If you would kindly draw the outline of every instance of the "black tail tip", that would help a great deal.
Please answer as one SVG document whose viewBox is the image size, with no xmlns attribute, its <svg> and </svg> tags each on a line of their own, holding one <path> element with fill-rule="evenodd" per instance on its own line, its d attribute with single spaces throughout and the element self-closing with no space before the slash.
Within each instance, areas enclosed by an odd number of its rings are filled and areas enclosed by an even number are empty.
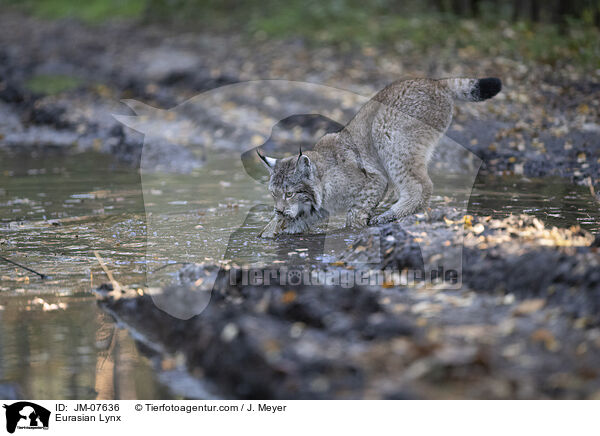
<svg viewBox="0 0 600 436">
<path fill-rule="evenodd" d="M 479 100 L 485 100 L 493 97 L 501 91 L 502 87 L 502 83 L 500 79 L 491 77 L 492 78 L 487 78 L 479 79 L 478 84 Z"/>
</svg>

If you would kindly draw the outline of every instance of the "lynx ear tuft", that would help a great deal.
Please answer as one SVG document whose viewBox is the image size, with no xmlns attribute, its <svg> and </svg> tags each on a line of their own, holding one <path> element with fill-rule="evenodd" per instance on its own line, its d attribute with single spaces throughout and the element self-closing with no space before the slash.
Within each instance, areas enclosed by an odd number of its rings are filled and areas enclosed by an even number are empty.
<svg viewBox="0 0 600 436">
<path fill-rule="evenodd" d="M 305 155 L 301 154 L 298 158 L 296 165 L 296 171 L 307 172 L 309 172 L 311 163 L 309 158 Z"/>
<path fill-rule="evenodd" d="M 271 158 L 272 157 L 263 156 L 258 149 L 256 150 L 257 154 L 261 160 L 269 170 L 270 172 L 274 168 L 277 162 L 277 159 Z"/>
</svg>

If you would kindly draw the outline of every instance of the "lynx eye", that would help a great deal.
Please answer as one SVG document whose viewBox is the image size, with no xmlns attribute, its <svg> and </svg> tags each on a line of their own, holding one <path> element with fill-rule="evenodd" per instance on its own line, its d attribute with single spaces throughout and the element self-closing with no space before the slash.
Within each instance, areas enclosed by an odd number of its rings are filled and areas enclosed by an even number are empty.
<svg viewBox="0 0 600 436">
<path fill-rule="evenodd" d="M 297 193 L 291 192 L 287 192 L 284 194 L 284 198 L 287 199 L 289 199 L 293 198 L 296 194 Z"/>
</svg>

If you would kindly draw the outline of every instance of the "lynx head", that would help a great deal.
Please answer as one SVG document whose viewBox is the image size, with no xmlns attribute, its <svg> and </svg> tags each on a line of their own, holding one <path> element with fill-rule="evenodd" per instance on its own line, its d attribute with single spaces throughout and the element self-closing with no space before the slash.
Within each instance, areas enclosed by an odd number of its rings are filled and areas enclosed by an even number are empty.
<svg viewBox="0 0 600 436">
<path fill-rule="evenodd" d="M 304 220 L 319 213 L 322 201 L 322 194 L 315 166 L 308 156 L 300 150 L 299 155 L 281 159 L 276 159 L 264 156 L 257 150 L 259 156 L 271 174 L 268 188 L 274 199 L 276 213 L 289 220 Z"/>
</svg>

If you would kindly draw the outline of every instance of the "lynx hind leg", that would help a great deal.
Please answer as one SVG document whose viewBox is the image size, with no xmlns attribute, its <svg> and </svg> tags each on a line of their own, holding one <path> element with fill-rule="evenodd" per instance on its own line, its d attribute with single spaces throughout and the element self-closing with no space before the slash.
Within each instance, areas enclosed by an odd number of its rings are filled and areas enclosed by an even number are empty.
<svg viewBox="0 0 600 436">
<path fill-rule="evenodd" d="M 426 167 L 423 165 L 411 168 L 403 174 L 398 174 L 392 177 L 399 199 L 385 212 L 371 220 L 370 224 L 383 224 L 394 221 L 401 218 L 420 211 L 426 209 L 433 191 L 433 184 L 427 173 Z"/>
<path fill-rule="evenodd" d="M 412 214 L 427 206 L 433 190 L 433 185 L 427 172 L 428 161 L 439 140 L 444 133 L 440 130 L 414 118 L 405 116 L 399 111 L 384 111 L 381 116 L 375 118 L 372 133 L 374 145 L 385 168 L 391 185 L 396 192 L 398 200 L 385 212 L 371 220 L 371 224 L 383 224 Z"/>
</svg>

